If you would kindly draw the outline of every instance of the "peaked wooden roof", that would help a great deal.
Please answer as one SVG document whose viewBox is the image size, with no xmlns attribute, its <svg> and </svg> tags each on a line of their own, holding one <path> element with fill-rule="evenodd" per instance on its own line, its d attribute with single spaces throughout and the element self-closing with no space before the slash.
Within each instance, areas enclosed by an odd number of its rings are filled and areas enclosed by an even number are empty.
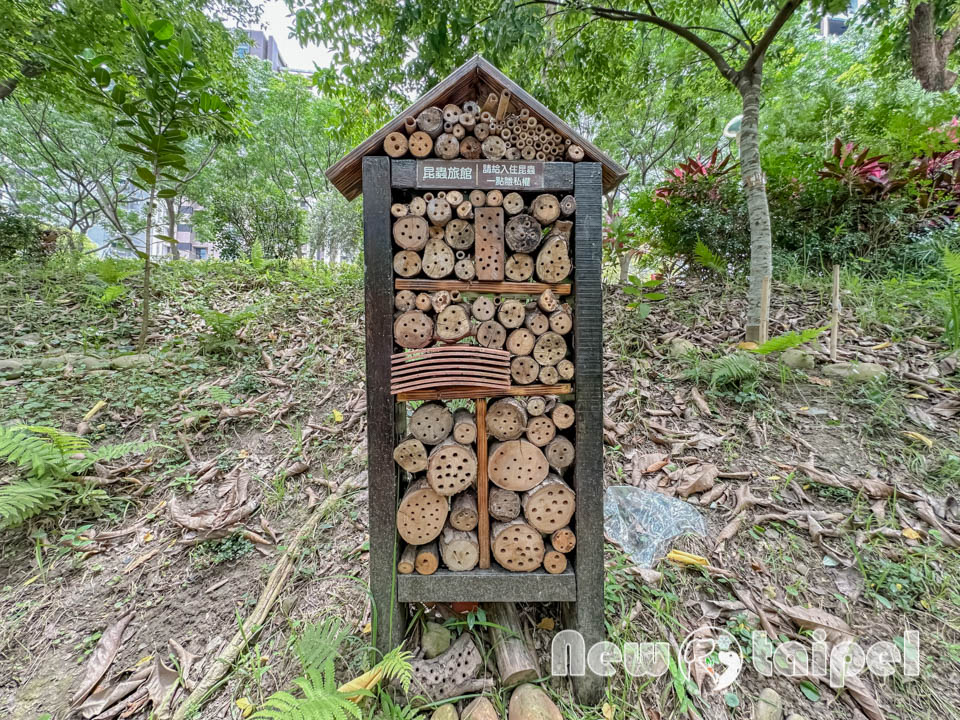
<svg viewBox="0 0 960 720">
<path fill-rule="evenodd" d="M 415 116 L 428 107 L 451 103 L 459 105 L 468 100 L 482 101 L 490 92 L 498 94 L 506 88 L 512 92 L 510 111 L 515 112 L 525 107 L 545 125 L 585 150 L 584 159 L 601 163 L 604 192 L 612 190 L 627 176 L 628 172 L 530 95 L 480 55 L 475 55 L 417 100 L 405 110 L 360 144 L 326 171 L 326 177 L 349 201 L 361 194 L 362 178 L 362 157 L 383 154 L 382 141 L 390 132 L 402 131 L 405 117 Z"/>
</svg>

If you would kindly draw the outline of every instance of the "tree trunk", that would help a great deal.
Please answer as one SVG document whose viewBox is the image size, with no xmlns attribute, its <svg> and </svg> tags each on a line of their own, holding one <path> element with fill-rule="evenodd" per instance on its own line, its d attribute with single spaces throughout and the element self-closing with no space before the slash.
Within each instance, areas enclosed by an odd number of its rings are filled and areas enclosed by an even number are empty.
<svg viewBox="0 0 960 720">
<path fill-rule="evenodd" d="M 933 3 L 923 1 L 915 7 L 909 23 L 909 35 L 911 63 L 914 76 L 925 90 L 932 92 L 945 92 L 953 87 L 957 79 L 957 73 L 947 69 L 947 62 L 960 33 L 960 28 L 949 28 L 938 39 L 936 24 L 936 11 Z"/>
<path fill-rule="evenodd" d="M 167 233 L 169 237 L 176 238 L 176 215 L 174 198 L 166 198 L 167 222 Z M 172 255 L 174 260 L 179 260 L 180 256 L 178 242 L 172 242 Z"/>
<path fill-rule="evenodd" d="M 739 145 L 742 179 L 746 196 L 750 226 L 750 272 L 748 294 L 748 306 L 746 322 L 746 341 L 760 343 L 762 318 L 767 315 L 761 299 L 764 281 L 772 275 L 772 231 L 764 176 L 761 165 L 759 142 L 759 122 L 761 67 L 760 62 L 752 75 L 741 79 L 738 86 L 742 99 L 743 114 Z"/>
<path fill-rule="evenodd" d="M 629 273 L 632 257 L 632 252 L 630 251 L 624 250 L 619 258 L 620 271 L 619 284 L 624 285 L 628 284 L 629 280 Z"/>
</svg>

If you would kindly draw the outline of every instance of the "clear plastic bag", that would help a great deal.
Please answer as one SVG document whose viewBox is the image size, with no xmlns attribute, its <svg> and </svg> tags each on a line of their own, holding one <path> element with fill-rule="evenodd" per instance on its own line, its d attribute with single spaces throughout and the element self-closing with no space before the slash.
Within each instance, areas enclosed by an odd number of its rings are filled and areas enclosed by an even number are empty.
<svg viewBox="0 0 960 720">
<path fill-rule="evenodd" d="M 656 560 L 667 553 L 672 540 L 682 535 L 691 533 L 706 537 L 707 525 L 699 510 L 682 499 L 670 497 L 656 492 L 629 486 L 614 486 L 607 488 L 604 498 L 604 532 L 607 539 L 620 547 L 638 567 L 651 568 Z"/>
</svg>

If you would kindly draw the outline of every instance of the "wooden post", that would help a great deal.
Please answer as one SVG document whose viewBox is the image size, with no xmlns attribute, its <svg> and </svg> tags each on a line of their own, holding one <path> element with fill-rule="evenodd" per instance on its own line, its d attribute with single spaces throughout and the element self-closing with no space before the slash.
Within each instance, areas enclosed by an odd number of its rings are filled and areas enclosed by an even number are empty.
<svg viewBox="0 0 960 720">
<path fill-rule="evenodd" d="M 832 298 L 832 313 L 830 343 L 830 356 L 832 362 L 837 362 L 838 358 L 839 324 L 839 320 L 841 307 L 840 302 L 840 267 L 837 263 L 833 265 Z"/>
<path fill-rule="evenodd" d="M 761 313 L 758 343 L 760 346 L 768 340 L 769 326 L 770 298 L 771 282 L 771 278 L 768 276 L 763 278 L 761 289 Z"/>
<path fill-rule="evenodd" d="M 573 332 L 576 369 L 576 423 L 575 427 L 576 459 L 573 476 L 573 488 L 577 495 L 575 529 L 578 539 L 574 568 L 577 579 L 577 601 L 568 612 L 568 624 L 580 632 L 588 649 L 605 638 L 603 595 L 604 579 L 603 546 L 603 448 L 602 441 L 603 373 L 601 259 L 602 208 L 601 164 L 592 162 L 580 162 L 575 167 L 575 195 L 577 210 L 575 217 L 575 260 L 576 320 Z M 579 703 L 595 705 L 603 694 L 604 679 L 590 672 L 589 667 L 585 676 L 573 678 Z"/>
<path fill-rule="evenodd" d="M 475 419 L 477 431 L 476 441 L 478 462 L 477 489 L 478 521 L 477 530 L 480 548 L 480 557 L 478 565 L 482 569 L 489 569 L 491 561 L 490 556 L 490 541 L 489 537 L 490 523 L 488 508 L 488 488 L 487 461 L 488 457 L 486 419 L 487 402 L 485 398 L 480 398 L 475 401 Z"/>
<path fill-rule="evenodd" d="M 370 547 L 370 576 L 376 632 L 374 642 L 380 653 L 385 654 L 402 642 L 405 620 L 397 600 L 395 579 L 399 554 L 396 525 L 399 479 L 393 456 L 393 449 L 399 433 L 405 428 L 405 403 L 395 403 L 390 391 L 390 357 L 393 351 L 393 255 L 392 251 L 390 158 L 383 156 L 368 156 L 362 162 L 366 328 L 366 380 L 368 447 L 368 480 Z"/>
</svg>

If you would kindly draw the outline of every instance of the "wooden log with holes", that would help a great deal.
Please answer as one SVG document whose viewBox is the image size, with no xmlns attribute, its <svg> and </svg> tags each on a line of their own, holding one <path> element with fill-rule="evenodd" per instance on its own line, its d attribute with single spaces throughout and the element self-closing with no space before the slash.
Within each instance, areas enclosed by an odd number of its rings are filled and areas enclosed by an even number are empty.
<svg viewBox="0 0 960 720">
<path fill-rule="evenodd" d="M 547 193 L 538 195 L 530 204 L 530 214 L 543 226 L 549 225 L 556 221 L 560 216 L 561 210 L 561 204 L 555 195 Z"/>
<path fill-rule="evenodd" d="M 507 150 L 506 144 L 502 138 L 496 135 L 490 135 L 481 142 L 481 153 L 485 159 L 497 160 L 503 158 Z"/>
<path fill-rule="evenodd" d="M 486 603 L 484 609 L 489 624 L 490 638 L 502 687 L 509 687 L 534 681 L 539 678 L 540 674 L 535 647 L 527 628 L 522 621 L 516 604 L 510 602 Z"/>
<path fill-rule="evenodd" d="M 503 348 L 506 338 L 506 329 L 498 322 L 494 320 L 489 320 L 484 322 L 478 327 L 476 337 L 479 344 L 484 347 L 494 349 Z"/>
<path fill-rule="evenodd" d="M 415 565 L 417 550 L 417 546 L 413 545 L 407 544 L 404 549 L 400 559 L 398 562 L 397 571 L 401 574 L 412 574 L 415 570 Z"/>
<path fill-rule="evenodd" d="M 476 494 L 471 490 L 466 490 L 453 497 L 449 518 L 449 523 L 455 530 L 470 531 L 474 530 L 478 524 L 478 507 Z"/>
<path fill-rule="evenodd" d="M 400 290 L 395 296 L 395 308 L 402 312 L 414 309 L 416 306 L 416 295 L 413 291 L 407 290 Z"/>
<path fill-rule="evenodd" d="M 463 219 L 471 219 L 474 217 L 472 204 L 468 201 L 464 201 L 457 206 L 456 211 L 458 218 Z"/>
<path fill-rule="evenodd" d="M 547 288 L 538 296 L 537 305 L 545 313 L 549 314 L 557 310 L 560 306 L 560 302 L 555 293 L 551 289 Z"/>
<path fill-rule="evenodd" d="M 554 366 L 542 366 L 538 376 L 538 380 L 541 384 L 548 385 L 555 385 L 559 380 L 559 374 Z"/>
<path fill-rule="evenodd" d="M 528 416 L 534 417 L 543 415 L 546 409 L 546 401 L 544 397 L 540 396 L 531 396 L 523 400 Z"/>
<path fill-rule="evenodd" d="M 448 498 L 440 495 L 433 490 L 423 477 L 410 484 L 400 503 L 397 512 L 397 525 L 400 536 L 408 544 L 423 545 L 432 541 L 440 534 L 447 518 L 449 507 Z"/>
<path fill-rule="evenodd" d="M 568 526 L 576 508 L 576 497 L 574 492 L 559 475 L 551 473 L 540 484 L 523 494 L 521 503 L 525 521 L 542 533 L 547 534 Z"/>
<path fill-rule="evenodd" d="M 427 216 L 432 223 L 436 226 L 443 227 L 451 220 L 453 211 L 449 202 L 443 197 L 437 197 L 430 199 L 427 203 Z"/>
<path fill-rule="evenodd" d="M 553 235 L 546 240 L 538 253 L 536 263 L 536 274 L 541 281 L 549 283 L 558 283 L 566 278 L 572 270 L 572 263 L 570 258 L 568 242 L 560 235 Z"/>
<path fill-rule="evenodd" d="M 493 523 L 491 534 L 491 544 L 494 557 L 499 564 L 508 571 L 517 572 L 531 572 L 541 567 L 545 548 L 540 533 L 522 520 L 518 518 L 504 523 Z"/>
<path fill-rule="evenodd" d="M 576 198 L 572 195 L 565 195 L 560 203 L 560 211 L 562 216 L 567 217 L 573 214 L 576 210 Z"/>
<path fill-rule="evenodd" d="M 537 340 L 532 354 L 534 359 L 542 366 L 554 366 L 567 355 L 567 346 L 566 342 L 562 336 L 552 331 L 548 331 L 539 336 Z"/>
<path fill-rule="evenodd" d="M 572 380 L 575 376 L 575 366 L 573 362 L 567 358 L 557 363 L 556 367 L 559 379 L 566 380 Z"/>
<path fill-rule="evenodd" d="M 417 548 L 417 552 L 415 560 L 415 568 L 417 573 L 423 575 L 432 575 L 439 568 L 440 558 L 437 541 L 434 540 Z"/>
<path fill-rule="evenodd" d="M 571 331 L 573 326 L 573 321 L 571 313 L 563 309 L 559 309 L 549 315 L 549 328 L 554 332 L 560 335 L 565 335 Z"/>
<path fill-rule="evenodd" d="M 406 155 L 408 148 L 408 136 L 402 132 L 391 132 L 384 138 L 383 145 L 384 152 L 392 158 L 400 158 Z"/>
<path fill-rule="evenodd" d="M 470 317 L 465 305 L 459 304 L 451 304 L 438 313 L 435 322 L 435 338 L 447 342 L 455 342 L 471 334 L 471 328 Z"/>
<path fill-rule="evenodd" d="M 433 139 L 428 133 L 421 131 L 417 131 L 410 135 L 408 142 L 408 147 L 410 154 L 416 158 L 426 158 L 432 153 L 434 144 Z"/>
<path fill-rule="evenodd" d="M 427 206 L 426 201 L 420 196 L 413 197 L 408 205 L 409 215 L 421 217 L 425 215 Z"/>
<path fill-rule="evenodd" d="M 550 323 L 548 317 L 538 309 L 535 308 L 526 312 L 524 323 L 525 327 L 536 337 L 541 336 L 550 329 Z"/>
<path fill-rule="evenodd" d="M 527 423 L 525 435 L 526 439 L 538 447 L 543 447 L 553 440 L 556 435 L 556 426 L 550 418 L 541 414 L 530 418 Z"/>
<path fill-rule="evenodd" d="M 475 210 L 475 255 L 476 275 L 478 280 L 491 281 L 502 281 L 504 277 L 504 262 L 503 209 L 494 207 L 486 207 Z"/>
<path fill-rule="evenodd" d="M 522 403 L 515 398 L 507 397 L 496 401 L 488 407 L 486 417 L 486 431 L 499 441 L 515 440 L 521 437 L 526 429 L 527 421 L 527 413 Z"/>
<path fill-rule="evenodd" d="M 562 573 L 566 570 L 568 563 L 566 555 L 557 550 L 548 540 L 545 544 L 545 551 L 543 563 L 544 570 L 548 573 L 553 574 L 558 574 Z"/>
<path fill-rule="evenodd" d="M 488 296 L 481 295 L 475 298 L 471 306 L 471 311 L 473 318 L 481 322 L 490 320 L 494 317 L 496 310 L 496 306 Z"/>
<path fill-rule="evenodd" d="M 410 214 L 410 210 L 409 205 L 402 203 L 394 203 L 391 207 L 391 215 L 395 218 L 401 218 L 405 217 Z"/>
<path fill-rule="evenodd" d="M 543 236 L 541 224 L 531 215 L 524 213 L 516 215 L 509 220 L 506 226 L 504 235 L 506 244 L 514 253 L 532 253 L 540 245 Z"/>
<path fill-rule="evenodd" d="M 541 367 L 536 360 L 529 356 L 517 356 L 512 359 L 510 366 L 511 376 L 516 384 L 521 385 L 528 385 L 537 381 L 540 375 Z"/>
<path fill-rule="evenodd" d="M 432 296 L 427 293 L 418 293 L 415 302 L 416 309 L 424 312 L 430 310 L 432 307 Z"/>
<path fill-rule="evenodd" d="M 464 200 L 463 193 L 458 190 L 450 190 L 445 193 L 445 198 L 450 205 L 455 208 L 461 204 Z"/>
<path fill-rule="evenodd" d="M 437 314 L 451 304 L 451 293 L 446 290 L 441 290 L 431 294 L 431 307 Z"/>
<path fill-rule="evenodd" d="M 473 570 L 477 565 L 479 558 L 479 545 L 476 533 L 472 531 L 464 531 L 455 529 L 448 524 L 443 530 L 438 540 L 439 550 L 446 569 L 457 572 L 463 572 Z"/>
<path fill-rule="evenodd" d="M 442 240 L 429 240 L 423 250 L 421 265 L 423 271 L 429 278 L 436 279 L 444 278 L 453 273 L 456 260 L 453 250 Z"/>
<path fill-rule="evenodd" d="M 575 418 L 575 413 L 573 407 L 565 403 L 557 403 L 553 408 L 551 412 L 551 418 L 558 429 L 563 430 L 573 426 Z"/>
<path fill-rule="evenodd" d="M 503 193 L 499 190 L 491 190 L 487 192 L 486 199 L 486 206 L 491 207 L 501 207 L 503 200 Z"/>
<path fill-rule="evenodd" d="M 434 491 L 443 496 L 452 496 L 466 489 L 475 483 L 477 475 L 477 459 L 472 447 L 458 443 L 451 438 L 447 438 L 432 449 L 428 457 L 428 464 L 426 474 L 427 481 Z"/>
<path fill-rule="evenodd" d="M 434 333 L 434 325 L 433 320 L 420 310 L 413 310 L 402 313 L 394 322 L 394 340 L 400 347 L 413 349 L 426 347 L 433 339 Z"/>
<path fill-rule="evenodd" d="M 437 445 L 449 436 L 453 428 L 454 420 L 452 412 L 442 403 L 425 403 L 415 410 L 408 423 L 408 430 L 416 438 L 427 445 Z"/>
<path fill-rule="evenodd" d="M 446 243 L 454 250 L 466 250 L 470 248 L 474 245 L 475 235 L 473 223 L 467 221 L 463 219 L 458 218 L 450 221 L 446 226 L 444 230 L 444 238 Z"/>
<path fill-rule="evenodd" d="M 582 147 L 576 144 L 572 144 L 566 147 L 566 156 L 569 161 L 574 162 L 578 162 L 582 160 L 584 156 L 584 151 Z"/>
<path fill-rule="evenodd" d="M 525 328 L 518 328 L 511 331 L 507 338 L 505 347 L 512 355 L 529 355 L 533 350 L 536 340 L 536 338 L 532 332 Z"/>
<path fill-rule="evenodd" d="M 502 302 L 497 313 L 497 319 L 506 329 L 514 329 L 522 326 L 525 318 L 525 309 L 523 303 L 515 299 L 509 299 Z"/>
<path fill-rule="evenodd" d="M 523 210 L 524 205 L 522 197 L 519 193 L 512 192 L 503 197 L 502 205 L 505 211 L 510 215 L 515 215 L 519 213 Z"/>
<path fill-rule="evenodd" d="M 517 492 L 497 487 L 493 487 L 489 489 L 488 509 L 489 515 L 497 520 L 504 522 L 512 520 L 519 516 L 521 509 L 521 503 L 520 496 Z"/>
<path fill-rule="evenodd" d="M 456 261 L 454 268 L 454 273 L 459 280 L 469 281 L 474 279 L 476 275 L 476 267 L 473 259 L 466 257 Z"/>
<path fill-rule="evenodd" d="M 404 250 L 418 251 L 423 249 L 429 239 L 428 222 L 422 217 L 411 215 L 406 215 L 398 219 L 393 225 L 393 238 L 395 243 Z"/>
<path fill-rule="evenodd" d="M 394 449 L 394 459 L 397 464 L 406 471 L 412 474 L 421 472 L 427 468 L 427 452 L 425 447 L 421 441 L 414 437 L 409 437 L 400 442 Z"/>
<path fill-rule="evenodd" d="M 486 199 L 487 195 L 483 190 L 475 189 L 469 193 L 468 199 L 474 208 L 484 207 L 487 203 Z"/>
<path fill-rule="evenodd" d="M 495 443 L 491 446 L 488 461 L 488 473 L 491 481 L 499 487 L 520 492 L 532 489 L 547 477 L 549 470 L 547 459 L 541 449 L 526 440 L 519 439 Z"/>
<path fill-rule="evenodd" d="M 477 437 L 477 427 L 474 415 L 471 411 L 465 408 L 459 408 L 454 413 L 454 423 L 452 433 L 454 440 L 459 443 L 467 445 L 474 443 Z"/>
<path fill-rule="evenodd" d="M 394 255 L 393 266 L 395 273 L 402 277 L 411 277 L 415 276 L 420 272 L 422 267 L 420 255 L 416 251 L 410 250 L 401 250 Z"/>
<path fill-rule="evenodd" d="M 551 536 L 550 540 L 553 547 L 558 551 L 564 553 L 568 553 L 572 551 L 576 544 L 576 537 L 572 530 L 568 527 L 564 527 L 554 531 Z"/>
<path fill-rule="evenodd" d="M 573 444 L 565 437 L 561 435 L 557 435 L 554 439 L 549 442 L 544 449 L 544 454 L 550 466 L 562 471 L 569 467 L 573 464 L 575 457 L 575 449 Z"/>
<path fill-rule="evenodd" d="M 467 159 L 477 159 L 481 156 L 482 150 L 482 146 L 481 141 L 476 137 L 472 136 L 468 136 L 460 141 L 460 155 Z"/>
<path fill-rule="evenodd" d="M 440 108 L 434 107 L 428 107 L 419 113 L 416 120 L 418 129 L 433 138 L 437 138 L 441 133 L 443 129 L 443 114 Z"/>
<path fill-rule="evenodd" d="M 534 259 L 531 255 L 524 253 L 513 253 L 508 257 L 505 267 L 505 275 L 509 280 L 520 282 L 528 280 L 532 277 L 534 269 Z"/>
</svg>

